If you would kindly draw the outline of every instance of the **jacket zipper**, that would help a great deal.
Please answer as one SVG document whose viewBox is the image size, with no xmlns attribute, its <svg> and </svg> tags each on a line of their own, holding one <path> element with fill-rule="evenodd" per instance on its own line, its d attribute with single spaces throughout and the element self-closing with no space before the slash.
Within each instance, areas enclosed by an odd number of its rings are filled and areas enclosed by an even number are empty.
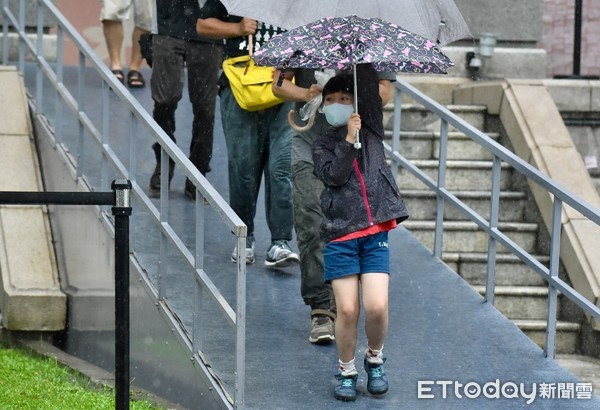
<svg viewBox="0 0 600 410">
<path fill-rule="evenodd" d="M 367 212 L 368 221 L 371 226 L 373 225 L 372 215 L 371 212 L 370 207 L 367 196 L 367 192 L 366 187 L 363 176 L 359 168 L 358 163 L 356 159 L 354 159 L 353 164 L 356 173 L 361 187 L 361 191 L 363 199 Z"/>
</svg>

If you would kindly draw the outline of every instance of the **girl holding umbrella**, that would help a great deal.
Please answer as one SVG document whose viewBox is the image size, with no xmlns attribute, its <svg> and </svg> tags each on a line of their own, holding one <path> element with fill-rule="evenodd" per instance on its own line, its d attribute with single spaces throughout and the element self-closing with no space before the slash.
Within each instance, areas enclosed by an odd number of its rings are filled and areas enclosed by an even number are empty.
<svg viewBox="0 0 600 410">
<path fill-rule="evenodd" d="M 324 216 L 321 226 L 321 235 L 326 244 L 324 250 L 324 280 L 331 284 L 337 305 L 336 340 L 339 357 L 338 383 L 334 393 L 336 400 L 355 400 L 358 374 L 355 363 L 361 288 L 363 306 L 366 314 L 365 329 L 368 344 L 363 362 L 368 377 L 367 389 L 372 395 L 385 394 L 389 388 L 384 368 L 383 345 L 388 326 L 388 309 L 389 263 L 388 232 L 409 216 L 385 158 L 383 142 L 384 135 L 382 106 L 379 94 L 377 74 L 370 64 L 356 64 L 357 91 L 355 95 L 352 75 L 343 74 L 334 77 L 324 86 L 322 111 L 331 127 L 313 144 L 313 156 L 316 174 L 326 186 L 321 196 L 321 204 Z M 359 113 L 353 112 L 354 98 L 359 98 Z M 355 149 L 355 144 L 359 131 L 361 136 L 361 149 Z"/>
</svg>

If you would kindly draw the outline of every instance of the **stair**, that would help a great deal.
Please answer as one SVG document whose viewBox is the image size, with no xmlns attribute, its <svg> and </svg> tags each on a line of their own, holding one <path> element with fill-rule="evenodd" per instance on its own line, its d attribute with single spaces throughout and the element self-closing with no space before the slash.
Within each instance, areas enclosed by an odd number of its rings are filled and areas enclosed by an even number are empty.
<svg viewBox="0 0 600 410">
<path fill-rule="evenodd" d="M 548 289 L 545 282 L 539 275 L 502 246 L 498 246 L 495 270 L 495 289 L 494 306 L 509 318 L 540 347 L 545 345 L 547 301 Z M 463 134 L 450 127 L 447 153 L 445 186 L 450 192 L 483 217 L 489 219 L 490 209 L 492 170 L 491 154 Z M 485 296 L 488 236 L 460 210 L 446 203 L 444 211 L 444 224 L 442 258 L 445 263 L 467 281 L 480 295 Z M 437 182 L 440 119 L 419 105 L 403 104 L 402 111 L 400 139 L 400 152 L 433 180 Z M 499 220 L 498 225 L 501 231 L 528 252 L 535 255 L 537 245 L 539 225 L 525 220 L 528 193 L 522 190 L 523 185 L 516 182 L 510 166 L 502 163 Z M 403 168 L 398 168 L 397 181 L 411 217 L 402 224 L 429 249 L 433 249 L 433 242 L 437 201 L 435 195 L 418 179 Z M 557 325 L 556 347 L 557 353 L 572 354 L 578 351 L 580 326 L 576 323 L 559 321 Z M 449 105 L 449 109 L 485 133 L 486 107 Z M 385 118 L 387 143 L 391 145 L 393 107 L 386 106 Z M 536 259 L 547 265 L 548 258 L 539 254 Z M 497 140 L 499 135 L 490 133 L 492 139 Z"/>
</svg>

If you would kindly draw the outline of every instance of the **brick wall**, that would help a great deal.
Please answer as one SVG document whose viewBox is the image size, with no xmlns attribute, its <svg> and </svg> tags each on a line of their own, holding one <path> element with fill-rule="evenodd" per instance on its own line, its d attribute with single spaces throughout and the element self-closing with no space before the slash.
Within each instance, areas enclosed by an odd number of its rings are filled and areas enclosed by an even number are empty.
<svg viewBox="0 0 600 410">
<path fill-rule="evenodd" d="M 547 51 L 547 74 L 549 78 L 555 75 L 573 74 L 573 49 L 575 0 L 545 0 L 543 18 L 544 26 L 542 42 L 538 45 Z M 600 75 L 600 0 L 583 0 L 582 37 L 581 48 L 580 75 Z"/>
</svg>

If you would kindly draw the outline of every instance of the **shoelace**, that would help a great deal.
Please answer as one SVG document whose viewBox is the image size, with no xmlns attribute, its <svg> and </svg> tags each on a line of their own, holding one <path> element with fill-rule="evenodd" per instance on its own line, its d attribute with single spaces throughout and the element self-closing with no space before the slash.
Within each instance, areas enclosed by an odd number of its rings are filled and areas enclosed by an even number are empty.
<svg viewBox="0 0 600 410">
<path fill-rule="evenodd" d="M 343 387 L 352 387 L 353 385 L 353 380 L 351 379 L 343 379 L 341 385 Z"/>
<path fill-rule="evenodd" d="M 377 378 L 382 377 L 381 367 L 379 366 L 371 368 L 371 375 L 373 378 Z"/>
</svg>

